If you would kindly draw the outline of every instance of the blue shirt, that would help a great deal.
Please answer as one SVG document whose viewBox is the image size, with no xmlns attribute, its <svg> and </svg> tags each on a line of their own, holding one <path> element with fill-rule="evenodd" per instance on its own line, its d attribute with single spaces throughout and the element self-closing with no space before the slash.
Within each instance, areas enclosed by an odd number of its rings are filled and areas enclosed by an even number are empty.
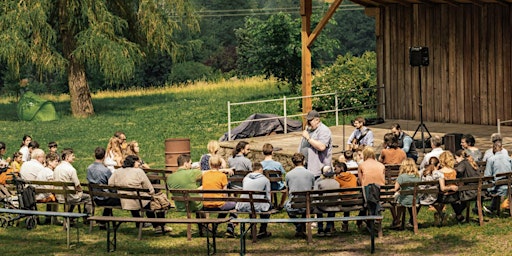
<svg viewBox="0 0 512 256">
<path fill-rule="evenodd" d="M 103 163 L 94 162 L 94 163 L 90 165 L 87 169 L 87 179 L 89 183 L 96 184 L 103 184 L 107 185 L 108 181 L 112 174 L 111 170 L 106 167 Z M 95 196 L 94 199 L 99 200 L 104 200 L 107 198 L 103 197 Z"/>
</svg>

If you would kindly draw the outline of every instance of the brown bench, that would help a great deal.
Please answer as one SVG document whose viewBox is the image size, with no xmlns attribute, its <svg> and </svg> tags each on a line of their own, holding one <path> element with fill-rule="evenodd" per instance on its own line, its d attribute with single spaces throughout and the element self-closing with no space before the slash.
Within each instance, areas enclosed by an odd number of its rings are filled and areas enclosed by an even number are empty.
<svg viewBox="0 0 512 256">
<path fill-rule="evenodd" d="M 257 218 L 257 215 L 266 214 L 273 214 L 279 212 L 274 209 L 266 212 L 257 212 L 255 208 L 255 203 L 270 203 L 269 200 L 264 198 L 267 192 L 261 191 L 233 190 L 191 190 L 171 189 L 172 196 L 172 200 L 176 202 L 183 202 L 185 206 L 187 218 L 191 219 L 195 216 L 203 216 L 207 217 L 211 214 L 218 214 L 222 213 L 227 214 L 231 213 L 242 214 L 246 214 L 252 219 Z M 194 212 L 190 206 L 192 203 L 201 202 L 207 202 L 205 201 L 216 202 L 250 203 L 249 204 L 251 210 L 247 212 L 242 212 L 234 210 L 229 211 L 213 210 L 209 210 L 204 208 Z M 253 243 L 257 240 L 257 236 L 256 229 L 251 226 Z M 187 229 L 187 236 L 190 241 L 191 238 L 191 226 L 189 225 Z M 222 194 L 226 196 L 212 198 L 207 195 L 217 194 Z"/>
<path fill-rule="evenodd" d="M 91 198 L 95 196 L 112 198 L 136 200 L 139 206 L 140 210 L 140 215 L 144 216 L 145 212 L 150 210 L 144 208 L 144 201 L 151 201 L 152 197 L 149 193 L 149 189 L 116 186 L 112 186 L 101 184 L 95 184 L 89 183 L 88 185 Z M 100 206 L 96 204 L 93 199 L 93 211 L 92 216 L 94 216 L 96 208 L 104 208 L 121 209 L 121 206 Z M 142 237 L 142 231 L 143 225 L 139 225 L 138 232 L 138 239 L 140 240 Z M 95 215 L 95 218 L 90 218 L 90 229 L 92 229 L 93 223 L 97 219 Z M 151 223 L 151 221 L 146 221 L 146 223 Z M 123 222 L 129 222 L 128 220 Z"/>
<path fill-rule="evenodd" d="M 487 188 L 491 186 L 489 182 L 492 177 L 475 177 L 473 178 L 462 178 L 450 180 L 445 180 L 446 185 L 454 184 L 458 186 L 458 193 L 465 191 L 476 191 L 477 195 L 473 200 L 463 201 L 467 204 L 466 211 L 466 222 L 469 222 L 469 216 L 471 208 L 469 206 L 470 202 L 475 201 L 477 205 L 479 225 L 483 225 L 482 200 L 482 195 Z M 440 192 L 438 187 L 439 181 L 421 181 L 423 182 L 405 183 L 400 186 L 404 187 L 408 187 L 412 189 L 400 190 L 400 195 L 413 195 L 413 202 L 416 202 L 421 194 L 437 194 Z M 412 215 L 414 229 L 414 233 L 418 233 L 417 211 L 416 207 L 412 207 Z M 402 228 L 404 227 L 405 221 L 405 210 L 402 219 Z M 434 188 L 430 188 L 430 186 L 437 186 Z M 427 188 L 423 188 L 423 186 L 427 186 Z"/>
<path fill-rule="evenodd" d="M 369 224 L 368 226 L 371 237 L 371 253 L 373 253 L 375 249 L 374 238 L 375 240 L 375 224 L 380 223 L 383 217 L 378 215 L 340 217 L 312 218 L 311 215 L 314 209 L 332 206 L 338 206 L 341 208 L 337 211 L 333 211 L 336 213 L 357 211 L 358 212 L 366 208 L 366 197 L 364 187 L 357 187 L 353 188 L 344 188 L 328 190 L 320 190 L 300 191 L 292 193 L 291 206 L 292 208 L 301 209 L 305 209 L 306 217 L 306 223 L 307 239 L 308 243 L 312 242 L 312 231 L 311 222 L 322 221 L 365 221 Z M 295 218 L 293 219 L 289 219 L 289 222 L 296 222 L 302 218 Z"/>
<path fill-rule="evenodd" d="M 63 212 L 70 212 L 71 208 L 77 205 L 78 212 L 82 214 L 82 205 L 85 205 L 85 202 L 81 202 L 75 203 L 69 201 L 69 197 L 76 194 L 77 192 L 76 188 L 73 182 L 51 181 L 43 181 L 33 180 L 27 182 L 35 187 L 36 195 L 42 193 L 55 195 L 57 201 L 39 202 L 38 200 L 37 204 L 41 205 L 50 205 L 56 207 L 52 207 L 52 211 L 58 211 L 58 206 L 63 205 Z M 88 194 L 87 185 L 81 184 L 82 189 L 84 194 Z M 64 201 L 59 201 L 58 198 L 62 197 Z M 54 224 L 55 218 L 52 218 L 52 224 Z"/>
</svg>

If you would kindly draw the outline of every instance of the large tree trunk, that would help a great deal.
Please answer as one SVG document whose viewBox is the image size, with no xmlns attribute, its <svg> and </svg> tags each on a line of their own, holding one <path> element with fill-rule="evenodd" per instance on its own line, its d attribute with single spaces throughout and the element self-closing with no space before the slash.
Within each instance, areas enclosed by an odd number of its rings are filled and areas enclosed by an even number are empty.
<svg viewBox="0 0 512 256">
<path fill-rule="evenodd" d="M 68 9 L 68 0 L 61 0 L 59 3 L 59 19 L 63 51 L 64 57 L 69 61 L 67 73 L 68 77 L 68 83 L 70 95 L 70 100 L 72 115 L 75 117 L 87 117 L 94 114 L 94 110 L 89 87 L 87 81 L 85 70 L 85 64 L 75 58 L 72 54 L 76 47 L 76 43 L 75 34 L 73 30 L 73 25 L 69 22 L 73 15 Z"/>
<path fill-rule="evenodd" d="M 94 114 L 94 110 L 91 96 L 89 87 L 87 81 L 85 71 L 85 66 L 81 63 L 77 63 L 72 57 L 69 64 L 68 77 L 68 81 L 70 96 L 71 109 L 73 116 L 78 117 L 87 117 Z"/>
</svg>

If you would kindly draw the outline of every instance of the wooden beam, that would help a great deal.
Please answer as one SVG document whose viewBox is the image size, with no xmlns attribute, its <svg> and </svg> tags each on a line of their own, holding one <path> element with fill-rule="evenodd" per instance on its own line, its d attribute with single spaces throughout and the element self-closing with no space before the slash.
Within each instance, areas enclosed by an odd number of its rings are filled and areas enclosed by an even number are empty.
<svg viewBox="0 0 512 256">
<path fill-rule="evenodd" d="M 312 2 L 312 0 L 300 0 L 301 7 L 300 5 L 301 23 L 302 23 L 301 28 L 302 55 L 302 93 L 303 97 L 302 102 L 302 110 L 304 114 L 312 110 L 312 101 L 311 97 L 312 93 L 312 82 L 311 59 L 311 51 L 308 44 L 310 36 L 311 28 Z M 305 116 L 303 116 L 303 124 L 305 121 Z"/>
<path fill-rule="evenodd" d="M 323 17 L 322 19 L 317 25 L 313 31 L 309 38 L 308 45 L 309 48 L 317 37 L 320 33 L 338 8 L 339 6 L 343 1 L 344 0 L 334 0 L 334 1 L 330 6 L 327 12 Z"/>
</svg>

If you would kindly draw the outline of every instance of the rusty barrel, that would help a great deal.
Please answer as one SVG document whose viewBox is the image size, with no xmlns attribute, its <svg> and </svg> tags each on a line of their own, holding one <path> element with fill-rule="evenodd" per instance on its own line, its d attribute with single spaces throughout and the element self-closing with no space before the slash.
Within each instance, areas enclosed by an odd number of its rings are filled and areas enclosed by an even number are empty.
<svg viewBox="0 0 512 256">
<path fill-rule="evenodd" d="M 190 154 L 191 147 L 190 144 L 190 139 L 188 138 L 170 138 L 165 140 L 165 157 L 166 169 L 174 171 L 178 169 L 178 167 L 177 158 L 182 154 Z"/>
</svg>

